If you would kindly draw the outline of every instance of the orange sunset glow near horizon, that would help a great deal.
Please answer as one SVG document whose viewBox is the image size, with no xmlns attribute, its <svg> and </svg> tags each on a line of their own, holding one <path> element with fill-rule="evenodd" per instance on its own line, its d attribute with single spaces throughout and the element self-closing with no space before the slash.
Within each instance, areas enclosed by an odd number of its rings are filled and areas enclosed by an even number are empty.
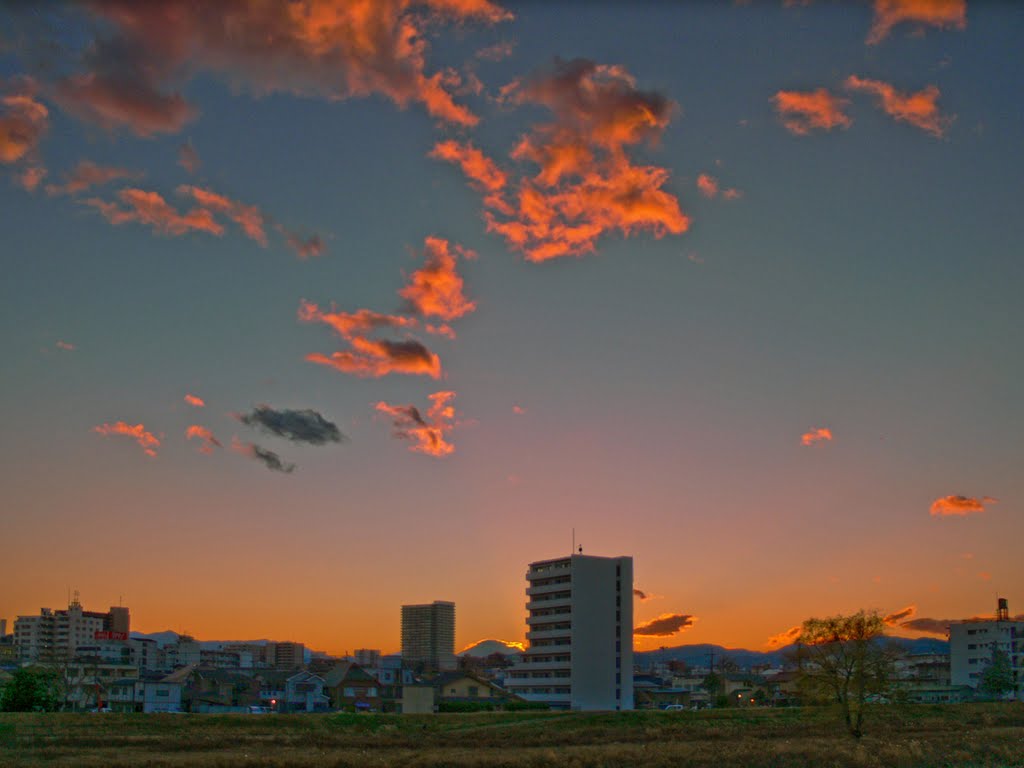
<svg viewBox="0 0 1024 768">
<path fill-rule="evenodd" d="M 0 481 L 3 497 L 0 620 L 64 607 L 72 589 L 89 611 L 126 605 L 138 632 L 180 631 L 204 640 L 293 640 L 336 655 L 359 648 L 399 649 L 400 605 L 453 600 L 459 649 L 485 638 L 524 643 L 527 564 L 572 553 L 634 557 L 634 644 L 639 651 L 699 642 L 759 650 L 786 646 L 806 618 L 874 609 L 897 636 L 943 638 L 950 622 L 992 612 L 998 595 L 1024 614 L 1023 514 L 1021 355 L 1024 223 L 1017 210 L 1024 167 L 1024 118 L 1008 106 L 1024 81 L 1024 5 L 950 0 L 724 3 L 522 3 L 497 0 L 316 0 L 203 3 L 62 0 L 0 9 L 0 207 L 4 212 Z"/>
</svg>

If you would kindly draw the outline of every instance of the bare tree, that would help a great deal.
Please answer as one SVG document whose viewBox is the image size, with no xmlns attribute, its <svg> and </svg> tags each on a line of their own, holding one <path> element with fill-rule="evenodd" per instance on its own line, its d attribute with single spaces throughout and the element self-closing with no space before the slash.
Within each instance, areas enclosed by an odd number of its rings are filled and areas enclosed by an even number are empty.
<svg viewBox="0 0 1024 768">
<path fill-rule="evenodd" d="M 799 670 L 801 688 L 808 697 L 831 701 L 839 705 L 848 731 L 856 738 L 861 737 L 865 702 L 871 697 L 887 693 L 896 651 L 883 639 L 884 623 L 878 613 L 861 611 L 848 616 L 838 615 L 822 619 L 811 618 L 804 621 L 793 654 Z"/>
</svg>

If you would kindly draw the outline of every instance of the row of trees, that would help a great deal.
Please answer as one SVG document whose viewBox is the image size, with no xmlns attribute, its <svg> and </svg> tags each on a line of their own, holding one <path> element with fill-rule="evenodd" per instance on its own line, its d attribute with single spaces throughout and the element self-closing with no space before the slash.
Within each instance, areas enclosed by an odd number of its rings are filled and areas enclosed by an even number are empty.
<svg viewBox="0 0 1024 768">
<path fill-rule="evenodd" d="M 57 672 L 47 669 L 20 668 L 14 672 L 12 678 L 0 691 L 0 712 L 51 712 L 61 710 L 64 700 L 64 687 Z"/>
</svg>

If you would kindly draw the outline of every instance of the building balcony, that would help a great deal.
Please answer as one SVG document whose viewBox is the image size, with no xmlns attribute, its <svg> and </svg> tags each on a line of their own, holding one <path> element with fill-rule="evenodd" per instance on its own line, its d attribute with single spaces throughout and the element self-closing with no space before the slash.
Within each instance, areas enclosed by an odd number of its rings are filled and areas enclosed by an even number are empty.
<svg viewBox="0 0 1024 768">
<path fill-rule="evenodd" d="M 571 581 L 564 581 L 562 582 L 539 585 L 533 585 L 525 589 L 526 596 L 532 596 L 541 595 L 559 592 L 568 592 L 571 588 Z"/>
<path fill-rule="evenodd" d="M 534 599 L 526 603 L 526 609 L 529 611 L 540 609 L 544 609 L 562 607 L 570 607 L 572 604 L 572 598 L 570 594 L 569 596 L 554 598 L 544 596 L 540 599 Z"/>
<path fill-rule="evenodd" d="M 532 615 L 527 618 L 526 623 L 530 625 L 544 624 L 559 621 L 567 621 L 571 620 L 572 615 L 571 609 L 561 613 L 549 613 L 542 615 Z"/>
<path fill-rule="evenodd" d="M 538 564 L 526 572 L 526 580 L 532 580 L 553 577 L 571 572 L 571 561 L 567 559 Z"/>
<path fill-rule="evenodd" d="M 555 661 L 533 662 L 529 660 L 530 656 L 524 656 L 522 662 L 510 668 L 510 672 L 522 672 L 545 671 L 565 669 L 570 666 L 570 662 L 565 660 Z"/>
<path fill-rule="evenodd" d="M 546 639 L 553 639 L 564 638 L 566 643 L 571 643 L 572 632 L 571 628 L 565 628 L 561 629 L 537 629 L 526 632 L 526 639 L 531 641 Z"/>
</svg>

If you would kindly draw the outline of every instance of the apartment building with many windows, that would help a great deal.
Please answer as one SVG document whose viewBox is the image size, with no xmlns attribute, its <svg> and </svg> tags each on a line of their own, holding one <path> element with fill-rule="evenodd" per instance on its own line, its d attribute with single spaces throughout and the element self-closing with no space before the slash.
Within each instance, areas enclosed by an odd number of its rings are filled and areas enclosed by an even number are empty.
<svg viewBox="0 0 1024 768">
<path fill-rule="evenodd" d="M 633 708 L 633 563 L 631 557 L 602 557 L 574 554 L 567 557 L 530 563 L 527 573 L 527 639 L 529 644 L 520 661 L 507 672 L 505 688 L 527 700 L 547 703 L 554 708 L 581 710 L 624 710 Z"/>
<path fill-rule="evenodd" d="M 1024 701 L 1024 621 L 1011 619 L 1006 598 L 998 598 L 997 611 L 993 619 L 977 618 L 951 624 L 949 637 L 950 649 L 950 675 L 952 685 L 966 685 L 977 689 L 981 682 L 985 668 L 991 663 L 993 652 L 997 649 L 1002 651 L 1008 656 L 1016 685 L 1015 697 Z"/>
<path fill-rule="evenodd" d="M 429 604 L 405 605 L 401 606 L 401 643 L 403 664 L 420 671 L 428 672 L 449 671 L 457 668 L 457 660 L 454 653 L 455 631 L 455 603 L 447 601 L 435 601 Z"/>
</svg>

